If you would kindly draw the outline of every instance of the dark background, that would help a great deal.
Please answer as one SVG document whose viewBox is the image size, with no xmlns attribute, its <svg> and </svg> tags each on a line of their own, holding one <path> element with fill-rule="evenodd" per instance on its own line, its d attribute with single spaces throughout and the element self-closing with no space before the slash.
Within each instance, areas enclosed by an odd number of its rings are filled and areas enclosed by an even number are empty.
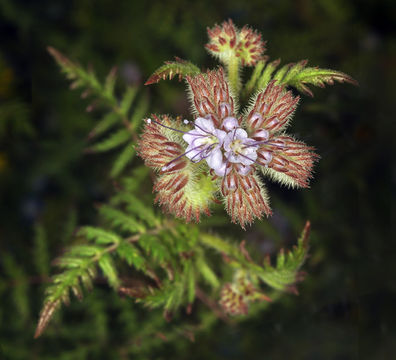
<svg viewBox="0 0 396 360">
<path fill-rule="evenodd" d="M 217 65 L 202 48 L 207 41 L 206 28 L 231 17 L 238 27 L 248 24 L 260 31 L 268 42 L 267 53 L 273 60 L 280 57 L 283 64 L 309 58 L 310 64 L 343 71 L 359 81 L 359 87 L 343 84 L 314 90 L 315 98 L 303 97 L 290 130 L 299 138 L 317 148 L 321 158 L 315 169 L 315 176 L 309 190 L 288 190 L 273 184 L 268 184 L 275 215 L 241 235 L 257 240 L 269 225 L 275 234 L 262 240 L 269 252 L 291 245 L 306 219 L 310 219 L 313 227 L 310 257 L 305 267 L 309 275 L 299 287 L 300 296 L 287 295 L 267 309 L 232 327 L 219 322 L 196 336 L 195 343 L 182 338 L 150 346 L 141 345 L 134 358 L 228 359 L 396 359 L 396 304 L 394 220 L 391 183 L 395 175 L 393 157 L 396 50 L 395 25 L 396 6 L 394 1 L 298 0 L 219 1 L 215 0 L 191 1 L 71 1 L 49 0 L 23 1 L 0 0 L 0 359 L 119 359 L 124 348 L 145 323 L 154 327 L 162 321 L 161 317 L 130 309 L 105 287 L 100 287 L 81 304 L 73 304 L 39 340 L 32 339 L 45 288 L 35 266 L 35 236 L 45 236 L 48 249 L 48 265 L 71 240 L 70 233 L 76 225 L 93 223 L 95 216 L 94 204 L 107 199 L 113 188 L 107 177 L 109 156 L 83 154 L 87 135 L 98 117 L 84 112 L 88 103 L 68 89 L 68 84 L 45 49 L 49 44 L 84 65 L 91 64 L 102 79 L 113 65 L 118 65 L 121 83 L 142 84 L 157 67 L 176 56 L 190 60 L 204 68 Z M 150 100 L 150 112 L 189 114 L 183 85 L 171 80 L 145 89 Z M 234 232 L 239 230 L 231 224 L 228 231 Z"/>
</svg>

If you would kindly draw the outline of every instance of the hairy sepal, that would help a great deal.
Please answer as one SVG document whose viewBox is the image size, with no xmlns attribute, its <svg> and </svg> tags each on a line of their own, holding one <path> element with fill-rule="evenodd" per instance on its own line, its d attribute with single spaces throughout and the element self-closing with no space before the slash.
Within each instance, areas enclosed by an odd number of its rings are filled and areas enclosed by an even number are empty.
<svg viewBox="0 0 396 360">
<path fill-rule="evenodd" d="M 231 221 L 234 223 L 239 223 L 244 230 L 247 224 L 251 224 L 255 218 L 261 219 L 265 213 L 268 216 L 272 214 L 269 204 L 268 197 L 265 189 L 258 176 L 252 173 L 245 176 L 240 175 L 237 171 L 233 170 L 224 177 L 222 183 L 221 190 L 224 197 L 225 205 L 227 211 L 231 217 Z"/>
<path fill-rule="evenodd" d="M 217 70 L 210 71 L 193 77 L 187 76 L 186 79 L 189 87 L 187 88 L 192 107 L 192 111 L 195 116 L 208 117 L 213 121 L 216 127 L 220 127 L 224 118 L 231 116 L 234 116 L 237 111 L 237 105 L 231 89 L 229 85 L 223 69 L 221 67 Z"/>
<path fill-rule="evenodd" d="M 291 188 L 300 187 L 305 188 L 309 187 L 309 181 L 312 176 L 312 169 L 315 162 L 321 157 L 313 152 L 314 148 L 308 146 L 304 143 L 296 140 L 290 136 L 283 135 L 271 137 L 271 145 L 264 146 L 258 150 L 258 164 L 261 160 L 261 154 L 269 151 L 272 155 L 272 159 L 269 164 L 260 167 L 264 175 L 268 175 L 271 179 Z"/>
<path fill-rule="evenodd" d="M 153 189 L 158 192 L 155 201 L 159 203 L 165 210 L 179 218 L 185 219 L 187 223 L 193 220 L 199 222 L 202 212 L 210 216 L 209 206 L 214 196 L 216 189 L 215 184 L 209 177 L 202 173 L 201 165 L 190 163 L 188 166 L 176 173 L 164 174 L 159 177 Z"/>
<path fill-rule="evenodd" d="M 245 114 L 247 127 L 251 133 L 252 132 L 262 129 L 264 129 L 273 134 L 283 130 L 286 128 L 292 118 L 300 97 L 294 97 L 290 91 L 285 91 L 283 87 L 276 85 L 276 81 L 271 81 L 265 89 L 257 93 L 250 101 L 250 105 Z"/>
<path fill-rule="evenodd" d="M 138 154 L 142 157 L 146 165 L 157 171 L 161 171 L 163 167 L 176 158 L 184 153 L 184 143 L 179 133 L 151 121 L 151 119 L 145 119 L 145 126 L 137 147 Z M 152 114 L 152 118 L 157 122 L 171 128 L 183 127 L 182 125 L 178 122 L 166 115 L 157 116 Z M 182 169 L 186 166 L 188 161 L 185 157 L 182 157 L 178 160 L 173 162 L 170 170 L 177 171 Z"/>
<path fill-rule="evenodd" d="M 211 178 L 204 174 L 206 165 L 202 163 L 197 164 L 192 162 L 187 158 L 183 154 L 187 145 L 182 138 L 182 134 L 159 125 L 153 122 L 148 123 L 146 119 L 146 124 L 141 138 L 138 144 L 138 153 L 144 160 L 146 165 L 154 169 L 159 175 L 154 186 L 154 190 L 157 194 L 155 200 L 168 212 L 189 222 L 193 219 L 198 222 L 202 213 L 210 214 L 209 207 L 216 190 L 215 182 L 212 181 Z M 188 129 L 179 122 L 172 119 L 165 115 L 159 116 L 153 115 L 154 120 L 164 125 L 175 129 L 186 130 Z"/>
</svg>

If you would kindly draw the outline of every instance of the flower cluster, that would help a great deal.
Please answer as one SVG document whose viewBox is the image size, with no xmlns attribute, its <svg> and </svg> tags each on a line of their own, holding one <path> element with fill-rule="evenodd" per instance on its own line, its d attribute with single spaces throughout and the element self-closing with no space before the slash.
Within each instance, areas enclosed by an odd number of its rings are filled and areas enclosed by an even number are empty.
<svg viewBox="0 0 396 360">
<path fill-rule="evenodd" d="M 222 26 L 216 25 L 211 29 L 208 28 L 209 43 L 205 45 L 209 52 L 216 57 L 226 64 L 233 58 L 239 58 L 242 66 L 253 66 L 261 59 L 265 49 L 265 43 L 261 38 L 261 34 L 245 25 L 241 30 L 237 29 L 231 20 L 223 22 Z"/>
<path fill-rule="evenodd" d="M 270 298 L 258 290 L 253 284 L 247 275 L 242 271 L 238 271 L 235 275 L 232 283 L 226 283 L 223 287 L 220 294 L 220 304 L 225 312 L 231 315 L 247 315 L 250 303 L 256 301 L 271 301 L 271 298 Z"/>
<path fill-rule="evenodd" d="M 272 82 L 262 91 L 254 96 L 248 109 L 242 114 L 237 112 L 235 101 L 222 68 L 186 78 L 191 96 L 194 121 L 175 121 L 166 116 L 160 117 L 153 115 L 151 119 L 146 119 L 146 125 L 137 149 L 147 165 L 158 171 L 160 175 L 154 187 L 158 194 L 156 200 L 170 212 L 190 222 L 193 215 L 198 222 L 201 212 L 209 213 L 209 206 L 218 196 L 222 197 L 226 208 L 233 222 L 239 222 L 242 227 L 258 218 L 271 213 L 266 192 L 258 171 L 289 186 L 307 187 L 313 164 L 317 156 L 311 148 L 287 135 L 284 132 L 296 108 L 299 98 Z"/>
</svg>

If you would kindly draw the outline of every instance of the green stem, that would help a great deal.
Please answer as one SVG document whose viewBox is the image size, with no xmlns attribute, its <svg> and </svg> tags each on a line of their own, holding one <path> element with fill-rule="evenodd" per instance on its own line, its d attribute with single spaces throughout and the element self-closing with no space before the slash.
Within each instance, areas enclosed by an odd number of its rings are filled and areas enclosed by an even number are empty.
<svg viewBox="0 0 396 360">
<path fill-rule="evenodd" d="M 256 87 L 259 77 L 261 74 L 263 69 L 264 69 L 266 62 L 267 61 L 263 60 L 258 62 L 254 69 L 250 79 L 246 84 L 243 90 L 242 95 L 245 99 L 246 98 L 253 92 Z"/>
<path fill-rule="evenodd" d="M 241 84 L 241 81 L 239 71 L 239 58 L 233 56 L 231 57 L 230 57 L 227 65 L 228 77 L 231 87 L 233 91 L 234 95 L 238 95 Z"/>
<path fill-rule="evenodd" d="M 204 233 L 200 235 L 200 241 L 205 245 L 214 249 L 227 256 L 230 260 L 234 260 L 229 264 L 235 268 L 240 268 L 249 271 L 258 276 L 266 283 L 270 286 L 276 289 L 281 290 L 285 288 L 285 284 L 279 285 L 276 280 L 279 275 L 275 272 L 268 271 L 261 266 L 253 262 L 248 260 L 243 254 L 240 248 L 212 234 Z M 293 283 L 295 279 L 292 277 L 289 282 Z"/>
</svg>

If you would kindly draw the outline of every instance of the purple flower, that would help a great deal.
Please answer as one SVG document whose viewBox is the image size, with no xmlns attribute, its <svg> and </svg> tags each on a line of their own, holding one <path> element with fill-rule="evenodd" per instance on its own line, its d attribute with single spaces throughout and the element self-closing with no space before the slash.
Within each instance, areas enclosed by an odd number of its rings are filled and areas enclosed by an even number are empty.
<svg viewBox="0 0 396 360">
<path fill-rule="evenodd" d="M 195 128 L 183 135 L 183 138 L 188 144 L 185 155 L 187 157 L 193 162 L 198 162 L 205 159 L 209 167 L 214 170 L 217 175 L 222 176 L 224 175 L 226 164 L 223 157 L 222 148 L 223 142 L 227 135 L 225 131 L 215 128 L 213 121 L 210 119 L 199 117 L 195 120 Z"/>
<path fill-rule="evenodd" d="M 224 140 L 224 144 L 225 156 L 229 162 L 236 164 L 241 164 L 246 167 L 254 164 L 257 158 L 257 152 L 258 146 L 256 141 L 248 137 L 247 132 L 241 128 L 236 128 L 228 133 Z"/>
</svg>

